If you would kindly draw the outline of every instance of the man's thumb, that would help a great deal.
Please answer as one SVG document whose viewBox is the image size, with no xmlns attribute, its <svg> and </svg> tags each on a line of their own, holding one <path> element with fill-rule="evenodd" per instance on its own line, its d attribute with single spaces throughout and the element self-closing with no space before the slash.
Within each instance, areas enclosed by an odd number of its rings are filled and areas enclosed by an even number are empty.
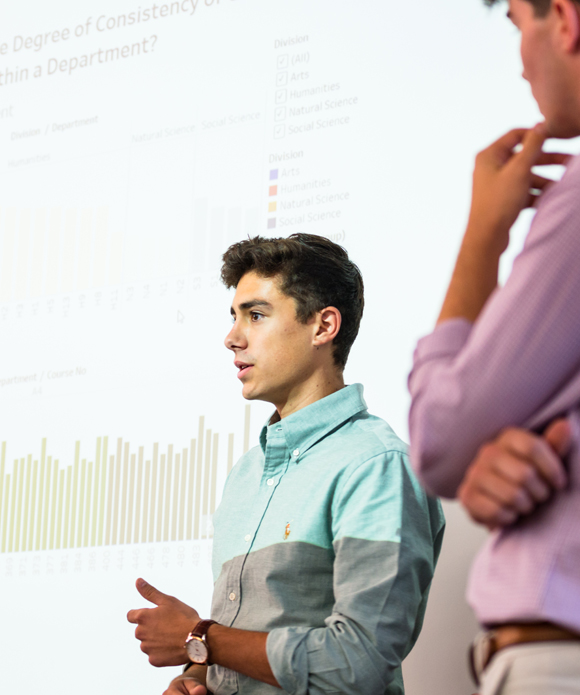
<svg viewBox="0 0 580 695">
<path fill-rule="evenodd" d="M 521 160 L 525 160 L 527 166 L 531 167 L 535 164 L 539 155 L 542 150 L 542 146 L 548 135 L 546 127 L 544 123 L 538 123 L 535 127 L 530 129 L 525 135 L 522 142 L 522 148 L 519 154 Z"/>
<path fill-rule="evenodd" d="M 136 582 L 136 587 L 139 593 L 147 600 L 157 605 L 163 602 L 164 599 L 168 598 L 168 596 L 149 584 L 144 580 L 145 579 L 140 578 Z"/>
<path fill-rule="evenodd" d="M 570 425 L 567 419 L 560 419 L 553 422 L 547 429 L 544 434 L 544 438 L 556 453 L 561 457 L 565 456 L 568 452 L 570 448 L 572 439 Z"/>
</svg>

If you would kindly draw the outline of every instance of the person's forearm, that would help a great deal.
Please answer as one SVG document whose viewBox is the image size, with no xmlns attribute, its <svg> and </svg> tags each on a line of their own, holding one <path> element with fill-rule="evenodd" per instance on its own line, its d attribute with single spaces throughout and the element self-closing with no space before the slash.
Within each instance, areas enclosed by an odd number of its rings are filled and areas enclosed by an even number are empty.
<svg viewBox="0 0 580 695">
<path fill-rule="evenodd" d="M 478 234 L 475 230 L 468 228 L 461 246 L 453 273 L 439 317 L 437 323 L 454 318 L 463 318 L 472 322 L 476 320 L 489 297 L 497 286 L 499 262 L 502 251 L 498 244 L 488 241 L 489 235 Z"/>
<path fill-rule="evenodd" d="M 227 627 L 214 623 L 207 632 L 207 639 L 212 663 L 217 664 L 255 679 L 277 687 L 280 687 L 273 673 L 268 660 L 266 648 L 267 633 L 242 630 Z"/>
</svg>

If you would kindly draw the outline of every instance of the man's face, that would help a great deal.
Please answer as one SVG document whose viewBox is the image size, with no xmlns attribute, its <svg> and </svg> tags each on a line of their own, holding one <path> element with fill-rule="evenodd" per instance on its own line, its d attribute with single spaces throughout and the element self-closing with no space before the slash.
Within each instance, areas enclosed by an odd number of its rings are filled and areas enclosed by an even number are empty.
<svg viewBox="0 0 580 695">
<path fill-rule="evenodd" d="M 234 325 L 225 340 L 225 345 L 235 353 L 234 363 L 238 371 L 237 375 L 243 385 L 242 394 L 248 400 L 258 399 L 273 403 L 280 411 L 289 400 L 300 396 L 300 392 L 313 373 L 315 360 L 315 348 L 312 342 L 316 332 L 315 322 L 302 323 L 297 320 L 295 300 L 279 291 L 277 278 L 263 278 L 252 271 L 244 275 L 238 284 L 231 309 Z"/>
<path fill-rule="evenodd" d="M 578 89 L 564 59 L 566 55 L 561 46 L 557 30 L 557 20 L 553 7 L 544 18 L 536 16 L 533 5 L 526 0 L 509 0 L 509 17 L 521 33 L 521 55 L 523 67 L 523 76 L 530 84 L 532 93 L 545 120 L 549 133 L 556 137 L 571 137 L 579 134 L 577 128 L 578 116 L 575 105 L 575 91 Z"/>
</svg>

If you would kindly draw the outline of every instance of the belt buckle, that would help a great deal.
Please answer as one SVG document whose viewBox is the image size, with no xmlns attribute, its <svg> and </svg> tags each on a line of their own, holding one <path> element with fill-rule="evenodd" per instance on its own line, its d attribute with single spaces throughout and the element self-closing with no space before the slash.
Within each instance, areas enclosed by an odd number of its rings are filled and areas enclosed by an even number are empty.
<svg viewBox="0 0 580 695">
<path fill-rule="evenodd" d="M 475 685 L 479 687 L 481 675 L 489 663 L 496 650 L 495 636 L 495 631 L 492 630 L 488 631 L 483 631 L 477 634 L 472 643 L 469 652 L 469 663 L 471 675 Z"/>
</svg>

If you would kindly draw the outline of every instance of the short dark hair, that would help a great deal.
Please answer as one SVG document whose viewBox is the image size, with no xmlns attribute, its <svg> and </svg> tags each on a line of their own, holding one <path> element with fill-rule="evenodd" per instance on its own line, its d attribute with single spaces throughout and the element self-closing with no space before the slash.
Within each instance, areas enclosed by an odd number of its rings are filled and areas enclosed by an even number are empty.
<svg viewBox="0 0 580 695">
<path fill-rule="evenodd" d="M 551 4 L 551 0 L 525 0 L 533 5 L 536 17 L 543 17 L 547 15 L 549 11 Z M 501 0 L 484 0 L 484 3 L 489 6 L 497 5 Z"/>
<path fill-rule="evenodd" d="M 325 307 L 332 306 L 340 310 L 342 321 L 340 329 L 333 342 L 333 356 L 335 364 L 342 370 L 345 366 L 351 347 L 358 333 L 364 306 L 364 287 L 360 270 L 349 258 L 345 249 L 325 237 L 297 232 L 286 238 L 266 238 L 258 236 L 232 244 L 224 254 L 221 275 L 222 281 L 228 288 L 236 287 L 245 274 L 252 271 L 263 277 L 278 277 L 280 290 L 295 300 L 297 319 L 303 323 Z"/>
</svg>

